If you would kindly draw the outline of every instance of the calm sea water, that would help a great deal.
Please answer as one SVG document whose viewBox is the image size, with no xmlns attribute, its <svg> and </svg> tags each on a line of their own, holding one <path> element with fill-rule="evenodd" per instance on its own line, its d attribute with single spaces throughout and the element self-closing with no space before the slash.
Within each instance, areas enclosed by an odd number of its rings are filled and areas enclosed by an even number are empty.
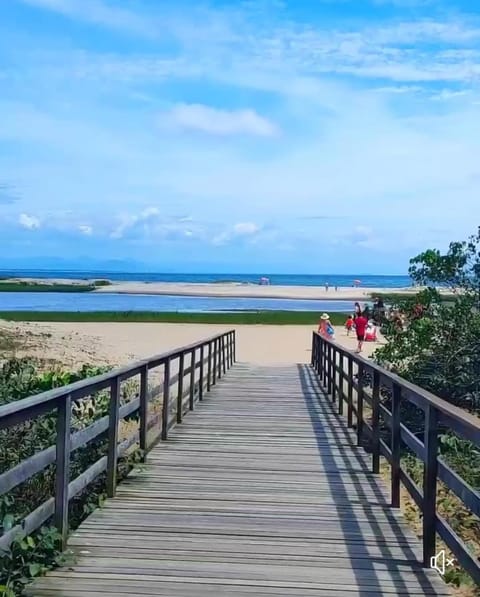
<svg viewBox="0 0 480 597">
<path fill-rule="evenodd" d="M 45 278 L 85 279 L 100 278 L 118 281 L 131 281 L 189 283 L 212 283 L 226 281 L 233 282 L 258 283 L 261 277 L 265 276 L 269 278 L 272 285 L 301 286 L 321 286 L 327 283 L 332 287 L 337 286 L 352 286 L 354 280 L 361 280 L 362 287 L 400 288 L 411 286 L 411 279 L 407 276 L 369 275 L 313 275 L 277 274 L 260 273 L 244 274 L 225 273 L 221 274 L 178 274 L 114 272 L 110 271 L 50 270 L 0 270 L 0 277 L 22 277 Z"/>
<path fill-rule="evenodd" d="M 147 311 L 180 312 L 215 312 L 244 310 L 280 310 L 346 312 L 353 309 L 352 301 L 300 300 L 272 299 L 240 298 L 219 298 L 141 295 L 78 293 L 8 293 L 0 293 L 0 311 L 77 311 L 81 312 L 100 311 Z"/>
</svg>

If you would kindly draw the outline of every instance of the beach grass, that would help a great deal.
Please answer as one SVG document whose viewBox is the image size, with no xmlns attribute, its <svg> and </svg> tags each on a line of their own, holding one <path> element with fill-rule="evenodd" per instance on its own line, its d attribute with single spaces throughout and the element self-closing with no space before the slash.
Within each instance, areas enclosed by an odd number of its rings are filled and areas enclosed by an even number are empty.
<svg viewBox="0 0 480 597">
<path fill-rule="evenodd" d="M 305 311 L 282 311 L 271 310 L 267 311 L 244 311 L 217 313 L 146 312 L 134 311 L 58 312 L 34 311 L 0 311 L 0 319 L 11 321 L 50 322 L 82 322 L 163 323 L 221 324 L 230 325 L 260 324 L 265 325 L 316 325 L 321 314 L 317 312 Z M 346 318 L 346 313 L 332 312 L 330 316 L 333 325 L 343 325 Z"/>
<path fill-rule="evenodd" d="M 410 292 L 377 292 L 370 295 L 371 299 L 381 298 L 385 304 L 394 304 L 399 303 L 408 299 L 414 299 L 417 294 Z M 457 297 L 452 293 L 445 293 L 441 295 L 441 301 L 448 302 L 453 300 Z"/>
<path fill-rule="evenodd" d="M 95 285 L 91 284 L 69 284 L 47 283 L 39 283 L 19 281 L 0 281 L 0 292 L 47 292 L 68 293 L 89 292 L 95 290 Z"/>
</svg>

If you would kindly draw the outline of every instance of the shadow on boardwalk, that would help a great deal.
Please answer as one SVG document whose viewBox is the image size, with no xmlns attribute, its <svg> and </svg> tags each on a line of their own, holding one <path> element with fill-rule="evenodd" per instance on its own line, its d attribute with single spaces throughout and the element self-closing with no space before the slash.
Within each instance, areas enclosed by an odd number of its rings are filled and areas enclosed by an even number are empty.
<svg viewBox="0 0 480 597">
<path fill-rule="evenodd" d="M 310 366 L 299 365 L 298 369 L 306 405 L 317 441 L 319 457 L 325 464 L 340 459 L 354 458 L 354 466 L 348 470 L 348 475 L 328 475 L 332 494 L 336 496 L 335 505 L 337 519 L 344 533 L 344 543 L 349 551 L 353 570 L 358 578 L 359 594 L 366 597 L 374 592 L 382 593 L 382 580 L 375 575 L 375 564 L 379 562 L 387 563 L 392 574 L 396 579 L 396 588 L 400 594 L 408 594 L 409 588 L 401 573 L 406 563 L 411 564 L 412 574 L 421 580 L 426 593 L 435 594 L 435 586 L 438 590 L 438 578 L 430 580 L 420 564 L 418 546 L 414 549 L 415 540 L 407 530 L 404 521 L 391 516 L 387 527 L 381 526 L 376 518 L 380 509 L 389 509 L 389 501 L 378 477 L 372 474 L 364 453 L 356 445 L 356 435 L 348 429 L 347 424 L 334 410 L 334 406 L 325 395 L 325 391 L 318 377 Z M 364 591 L 360 588 L 364 570 L 369 570 L 371 574 L 370 587 Z M 380 551 L 380 556 L 372 557 L 369 551 L 369 545 L 373 540 Z M 390 538 L 392 534 L 400 550 L 401 557 L 395 557 Z M 332 440 L 325 442 L 322 432 L 326 425 L 332 431 Z M 353 506 L 358 503 L 363 505 L 362 514 L 367 515 L 359 521 L 358 512 Z M 369 501 L 366 488 L 370 489 L 377 499 L 373 503 Z M 362 566 L 358 565 L 360 559 L 364 560 Z M 351 489 L 352 480 L 354 485 L 354 494 Z M 348 487 L 344 482 L 344 478 L 348 479 Z"/>
<path fill-rule="evenodd" d="M 149 455 L 147 464 L 134 472 L 118 487 L 117 496 L 91 515 L 71 537 L 69 546 L 76 554 L 75 565 L 52 572 L 28 588 L 28 594 L 43 597 L 157 596 L 186 597 L 226 596 L 357 597 L 388 595 L 448 595 L 447 586 L 431 571 L 422 570 L 417 555 L 418 541 L 407 529 L 398 513 L 390 509 L 380 481 L 369 472 L 369 456 L 355 445 L 355 436 L 334 413 L 312 371 L 308 366 L 271 367 L 237 364 L 181 424 L 173 429 L 167 441 L 157 445 Z"/>
</svg>

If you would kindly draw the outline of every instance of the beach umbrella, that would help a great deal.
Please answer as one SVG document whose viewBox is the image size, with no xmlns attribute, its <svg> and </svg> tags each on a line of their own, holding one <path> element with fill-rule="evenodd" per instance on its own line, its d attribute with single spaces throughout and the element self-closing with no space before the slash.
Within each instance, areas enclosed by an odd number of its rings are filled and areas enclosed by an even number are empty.
<svg viewBox="0 0 480 597">
<path fill-rule="evenodd" d="M 362 283 L 361 280 L 356 279 L 355 281 L 354 279 L 354 284 L 359 285 Z"/>
</svg>

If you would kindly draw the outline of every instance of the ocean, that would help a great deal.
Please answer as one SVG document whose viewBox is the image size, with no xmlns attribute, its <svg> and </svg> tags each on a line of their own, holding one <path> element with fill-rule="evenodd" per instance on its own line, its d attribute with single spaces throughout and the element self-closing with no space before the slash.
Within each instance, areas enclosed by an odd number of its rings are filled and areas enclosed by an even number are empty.
<svg viewBox="0 0 480 597">
<path fill-rule="evenodd" d="M 343 275 L 328 275 L 268 274 L 268 272 L 247 274 L 223 273 L 187 274 L 150 273 L 152 272 L 134 273 L 113 271 L 67 270 L 0 270 L 0 277 L 26 277 L 50 279 L 54 278 L 75 279 L 108 279 L 114 281 L 162 282 L 183 283 L 210 283 L 233 282 L 258 284 L 261 277 L 269 277 L 271 285 L 300 286 L 323 286 L 327 283 L 331 286 L 348 287 L 352 286 L 355 280 L 361 280 L 361 287 L 370 288 L 374 287 L 385 288 L 401 288 L 411 286 L 411 279 L 405 275 L 363 275 L 359 274 Z"/>
<path fill-rule="evenodd" d="M 0 311 L 77 311 L 81 312 L 102 311 L 208 312 L 279 310 L 297 311 L 338 312 L 347 312 L 353 309 L 352 301 L 328 300 L 301 300 L 252 298 L 145 295 L 78 293 L 34 293 L 0 292 Z M 401 288 L 410 286 L 411 282 L 408 276 L 380 276 L 326 275 L 212 274 L 184 274 L 136 273 L 104 271 L 52 270 L 0 270 L 0 277 L 83 279 L 109 279 L 113 281 L 166 282 L 177 283 L 213 283 L 230 282 L 258 284 L 261 277 L 268 277 L 272 286 L 323 286 L 328 283 L 331 288 L 352 286 L 355 280 L 360 280 L 362 288 Z"/>
</svg>

